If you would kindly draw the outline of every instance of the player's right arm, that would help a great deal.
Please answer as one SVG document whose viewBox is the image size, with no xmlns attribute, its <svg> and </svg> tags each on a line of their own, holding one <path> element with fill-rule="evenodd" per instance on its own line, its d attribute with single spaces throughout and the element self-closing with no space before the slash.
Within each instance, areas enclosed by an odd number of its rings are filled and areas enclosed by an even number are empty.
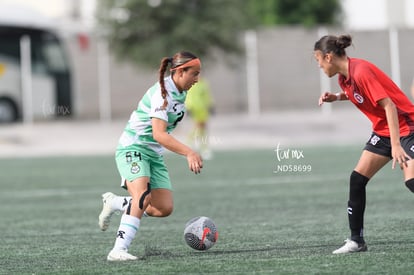
<svg viewBox="0 0 414 275">
<path fill-rule="evenodd" d="M 336 93 L 326 92 L 322 94 L 319 99 L 319 106 L 320 106 L 325 102 L 332 102 L 342 100 L 349 100 L 344 92 Z"/>
</svg>

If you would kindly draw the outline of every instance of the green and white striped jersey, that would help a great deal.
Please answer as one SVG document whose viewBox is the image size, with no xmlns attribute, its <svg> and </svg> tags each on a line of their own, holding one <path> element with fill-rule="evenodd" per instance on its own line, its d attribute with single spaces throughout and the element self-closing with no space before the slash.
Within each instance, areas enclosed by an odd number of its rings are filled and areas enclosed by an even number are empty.
<svg viewBox="0 0 414 275">
<path fill-rule="evenodd" d="M 183 119 L 185 112 L 185 108 L 184 104 L 187 93 L 187 91 L 179 92 L 170 76 L 165 78 L 165 87 L 168 93 L 167 98 L 168 106 L 163 109 L 164 99 L 162 98 L 160 85 L 158 82 L 151 87 L 147 91 L 140 101 L 136 110 L 133 111 L 127 124 L 119 140 L 117 149 L 138 149 L 142 152 L 151 156 L 158 156 L 162 154 L 164 149 L 158 142 L 154 140 L 151 119 L 154 118 L 158 118 L 168 122 L 167 131 L 169 133 L 174 130 L 178 122 Z"/>
</svg>

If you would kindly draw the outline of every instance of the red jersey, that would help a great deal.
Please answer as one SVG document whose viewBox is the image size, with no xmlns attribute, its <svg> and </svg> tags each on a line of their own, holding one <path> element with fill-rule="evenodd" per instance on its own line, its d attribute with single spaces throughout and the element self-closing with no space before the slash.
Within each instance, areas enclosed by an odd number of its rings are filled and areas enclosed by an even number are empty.
<svg viewBox="0 0 414 275">
<path fill-rule="evenodd" d="M 390 134 L 385 111 L 378 103 L 381 99 L 390 98 L 396 106 L 397 110 L 401 137 L 406 136 L 414 132 L 414 106 L 404 93 L 388 76 L 377 67 L 371 63 L 362 59 L 348 58 L 349 62 L 348 77 L 346 80 L 344 76 L 339 75 L 338 82 L 350 101 L 365 114 L 372 123 L 373 131 L 379 135 L 389 137 Z"/>
</svg>

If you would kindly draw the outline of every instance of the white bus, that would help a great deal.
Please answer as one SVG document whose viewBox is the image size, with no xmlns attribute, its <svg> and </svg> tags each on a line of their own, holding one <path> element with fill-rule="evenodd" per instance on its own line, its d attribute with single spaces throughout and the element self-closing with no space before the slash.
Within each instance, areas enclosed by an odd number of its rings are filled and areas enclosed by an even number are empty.
<svg viewBox="0 0 414 275">
<path fill-rule="evenodd" d="M 8 9 L 0 9 L 0 123 L 4 123 L 17 121 L 23 117 L 24 113 L 25 100 L 22 89 L 24 79 L 21 66 L 22 62 L 21 55 L 21 39 L 24 37 L 30 39 L 31 89 L 31 102 L 30 102 L 32 117 L 42 119 L 57 116 L 68 116 L 72 115 L 71 84 L 71 72 L 65 49 L 63 43 L 55 31 L 48 26 L 32 23 L 25 18 L 25 23 L 18 20 L 5 20 L 5 17 L 10 16 L 10 12 L 4 16 Z"/>
</svg>

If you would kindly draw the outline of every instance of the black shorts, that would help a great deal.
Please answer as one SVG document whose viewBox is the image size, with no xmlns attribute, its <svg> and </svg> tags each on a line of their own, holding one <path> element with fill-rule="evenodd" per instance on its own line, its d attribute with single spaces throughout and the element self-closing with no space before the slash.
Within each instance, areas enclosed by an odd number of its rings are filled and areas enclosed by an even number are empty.
<svg viewBox="0 0 414 275">
<path fill-rule="evenodd" d="M 390 137 L 386 137 L 377 135 L 374 131 L 371 136 L 367 142 L 365 147 L 363 149 L 373 153 L 391 158 L 392 158 Z M 400 141 L 401 145 L 405 151 L 410 157 L 414 158 L 414 134 L 410 134 L 410 135 L 403 137 L 400 138 Z"/>
</svg>

